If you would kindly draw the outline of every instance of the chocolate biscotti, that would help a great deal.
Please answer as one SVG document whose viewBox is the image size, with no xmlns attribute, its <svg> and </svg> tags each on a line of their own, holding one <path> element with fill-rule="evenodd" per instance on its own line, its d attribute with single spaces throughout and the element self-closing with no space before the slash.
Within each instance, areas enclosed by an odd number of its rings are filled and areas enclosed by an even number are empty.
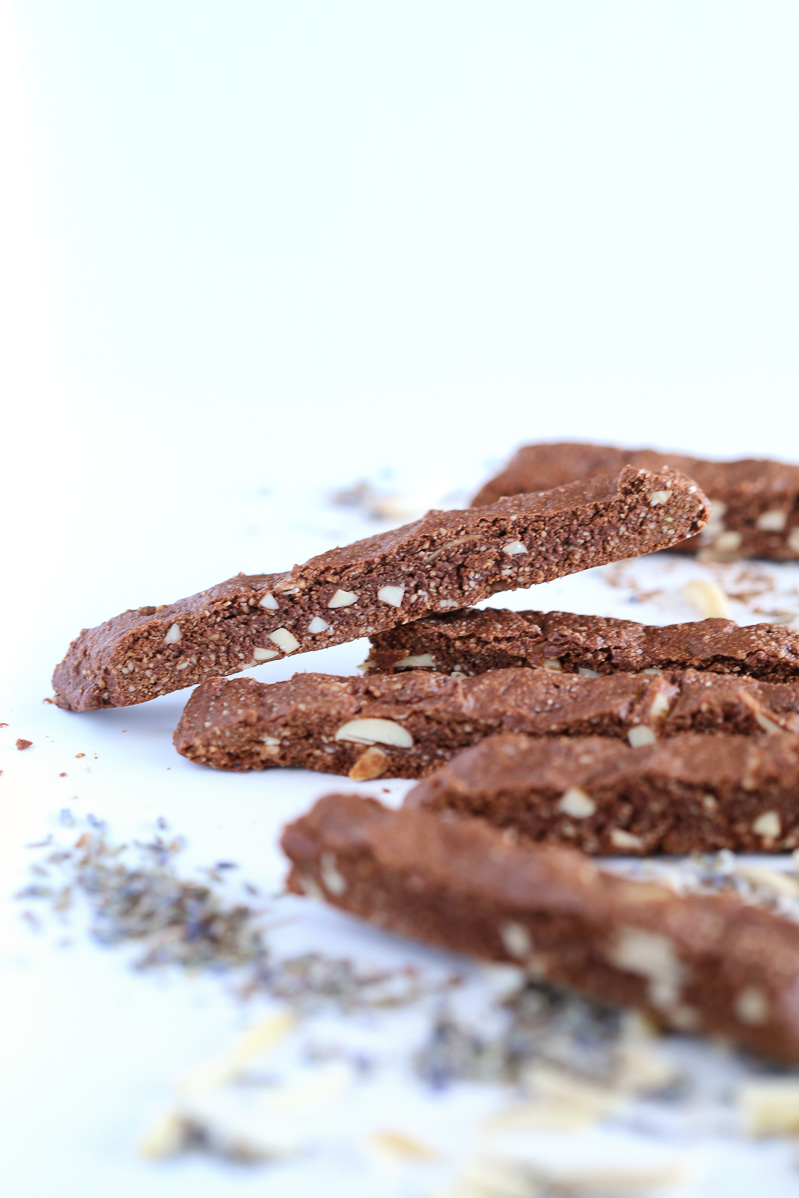
<svg viewBox="0 0 799 1198">
<path fill-rule="evenodd" d="M 58 706 L 75 710 L 131 705 L 218 675 L 234 673 L 266 661 L 353 640 L 436 611 L 461 608 L 499 591 L 525 587 L 600 564 L 666 547 L 702 528 L 708 516 L 707 501 L 693 481 L 670 469 L 654 472 L 625 467 L 616 473 L 531 496 L 517 496 L 480 509 L 429 513 L 415 523 L 330 551 L 282 574 L 239 576 L 174 604 L 129 611 L 79 635 L 52 678 Z"/>
<path fill-rule="evenodd" d="M 553 738 L 545 741 L 517 735 L 493 736 L 454 757 L 410 790 L 405 806 L 480 818 L 501 829 L 510 829 L 521 841 L 562 843 L 596 854 L 704 853 L 727 849 L 737 852 L 782 851 L 799 845 L 799 738 L 784 733 L 765 736 L 679 734 L 668 740 L 636 748 L 602 737 Z"/>
<path fill-rule="evenodd" d="M 756 557 L 784 560 L 799 560 L 799 465 L 756 459 L 725 462 L 709 461 L 674 453 L 648 449 L 630 449 L 582 443 L 556 443 L 522 446 L 501 473 L 484 485 L 473 500 L 475 506 L 493 503 L 501 496 L 538 491 L 620 468 L 625 463 L 656 470 L 666 462 L 696 479 L 711 501 L 711 519 L 700 535 L 677 546 L 680 551 L 694 552 L 706 549 L 719 558 Z"/>
<path fill-rule="evenodd" d="M 799 686 L 690 671 L 671 674 L 620 674 L 591 678 L 542 670 L 506 669 L 462 679 L 425 671 L 361 678 L 302 673 L 285 682 L 267 684 L 251 679 L 217 679 L 199 685 L 188 702 L 173 739 L 179 753 L 201 764 L 237 770 L 292 766 L 343 774 L 357 780 L 381 777 L 421 778 L 461 750 L 499 732 L 517 732 L 536 737 L 600 735 L 621 738 L 638 745 L 686 731 L 749 734 L 780 729 L 799 732 Z"/>
<path fill-rule="evenodd" d="M 366 667 L 369 672 L 384 673 L 413 668 L 426 668 L 469 676 L 499 668 L 544 667 L 571 672 L 606 674 L 623 671 L 687 669 L 744 675 L 774 681 L 799 681 L 799 633 L 767 622 L 743 627 L 730 620 L 713 618 L 658 627 L 629 620 L 555 612 L 468 609 L 430 616 L 374 635 Z"/>
<path fill-rule="evenodd" d="M 348 795 L 330 795 L 285 830 L 281 844 L 292 863 L 287 886 L 296 893 L 319 897 L 384 929 L 471 956 L 522 965 L 541 978 L 608 1002 L 637 1007 L 674 1028 L 722 1035 L 753 1051 L 799 1063 L 799 925 L 730 896 L 677 894 L 671 888 L 650 882 L 634 881 L 599 869 L 580 852 L 555 846 L 531 847 L 510 843 L 504 833 L 477 820 L 442 817 L 423 810 L 388 811 L 373 800 Z"/>
</svg>

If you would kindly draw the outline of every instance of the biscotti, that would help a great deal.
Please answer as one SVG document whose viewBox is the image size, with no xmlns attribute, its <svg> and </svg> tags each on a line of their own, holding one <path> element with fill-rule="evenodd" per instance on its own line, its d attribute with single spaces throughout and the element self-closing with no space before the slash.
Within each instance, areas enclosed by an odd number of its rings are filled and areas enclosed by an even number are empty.
<svg viewBox="0 0 799 1198">
<path fill-rule="evenodd" d="M 555 612 L 466 609 L 462 611 L 429 616 L 373 636 L 366 671 L 380 674 L 419 667 L 469 676 L 499 668 L 542 667 L 570 672 L 606 674 L 622 671 L 687 669 L 743 675 L 774 681 L 799 681 L 799 633 L 767 622 L 743 627 L 730 620 L 715 618 L 662 626 L 646 625 L 629 620 Z"/>
<path fill-rule="evenodd" d="M 478 510 L 431 512 L 415 523 L 330 551 L 282 574 L 238 576 L 177 603 L 129 611 L 79 635 L 52 678 L 58 705 L 75 711 L 136 704 L 215 676 L 234 673 L 269 660 L 353 640 L 436 611 L 460 608 L 497 592 L 528 586 L 600 564 L 664 548 L 701 528 L 708 516 L 707 500 L 691 480 L 672 470 L 651 472 L 624 467 L 620 472 L 533 496 L 518 496 Z"/>
<path fill-rule="evenodd" d="M 544 670 L 506 669 L 462 679 L 425 671 L 362 678 L 307 674 L 269 685 L 252 679 L 218 679 L 201 684 L 191 696 L 173 738 L 178 752 L 194 761 L 219 768 L 242 769 L 290 766 L 347 774 L 355 781 L 378 777 L 422 777 L 443 761 L 486 737 L 502 732 L 518 732 L 529 736 L 596 735 L 625 738 L 635 745 L 687 731 L 749 734 L 773 730 L 799 731 L 799 686 L 690 671 L 672 674 L 618 674 L 593 678 Z"/>
<path fill-rule="evenodd" d="M 438 816 L 423 810 L 392 811 L 353 795 L 330 795 L 285 830 L 281 844 L 292 863 L 287 886 L 296 893 L 319 897 L 384 929 L 470 956 L 521 965 L 541 978 L 608 1002 L 636 1007 L 674 1028 L 724 1036 L 753 1051 L 799 1063 L 799 1007 L 795 999 L 799 966 L 799 925 L 727 895 L 676 894 L 671 888 L 651 882 L 635 881 L 599 869 L 581 853 L 556 846 L 513 845 L 504 833 L 480 821 Z"/>
<path fill-rule="evenodd" d="M 647 449 L 630 449 L 582 443 L 555 443 L 527 445 L 519 450 L 500 474 L 484 485 L 473 501 L 476 506 L 493 503 L 501 496 L 538 491 L 620 468 L 625 463 L 649 469 L 662 468 L 665 462 L 695 478 L 711 501 L 711 519 L 701 534 L 675 547 L 681 551 L 694 552 L 707 549 L 718 558 L 757 557 L 784 560 L 799 560 L 799 466 L 770 460 L 750 459 L 726 462 L 710 461 L 669 452 Z"/>
<path fill-rule="evenodd" d="M 522 841 L 568 844 L 593 854 L 704 853 L 727 849 L 737 852 L 786 851 L 799 845 L 799 738 L 784 733 L 765 736 L 679 734 L 668 740 L 636 748 L 603 737 L 535 739 L 516 735 L 493 736 L 454 757 L 414 787 L 405 798 L 405 806 L 480 818 L 497 827 L 509 830 Z"/>
</svg>

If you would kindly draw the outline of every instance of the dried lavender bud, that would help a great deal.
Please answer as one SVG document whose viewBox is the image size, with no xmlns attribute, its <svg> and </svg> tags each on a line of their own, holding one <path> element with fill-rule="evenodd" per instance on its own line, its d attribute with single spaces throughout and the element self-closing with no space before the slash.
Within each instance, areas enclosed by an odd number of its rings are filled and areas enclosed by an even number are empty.
<svg viewBox="0 0 799 1198">
<path fill-rule="evenodd" d="M 19 899 L 48 899 L 53 911 L 62 914 L 71 908 L 76 892 L 89 901 L 91 938 L 106 947 L 138 942 L 143 947 L 133 966 L 141 970 L 168 967 L 223 973 L 238 971 L 243 980 L 237 991 L 243 999 L 262 992 L 290 1004 L 295 1011 L 307 1013 L 329 1006 L 346 1013 L 359 1009 L 400 1007 L 453 985 L 452 979 L 442 985 L 421 979 L 416 969 L 408 968 L 373 970 L 343 958 L 313 952 L 282 960 L 272 957 L 266 941 L 265 908 L 231 900 L 224 891 L 227 873 L 238 866 L 234 861 L 219 861 L 214 868 L 204 870 L 206 881 L 182 878 L 176 869 L 176 859 L 186 845 L 185 837 L 177 836 L 168 842 L 158 835 L 147 841 L 112 845 L 106 834 L 106 823 L 93 816 L 86 819 L 90 829 L 83 832 L 71 848 L 53 850 L 45 860 L 65 874 L 61 885 L 30 884 L 18 893 Z M 258 887 L 246 882 L 241 888 L 250 896 L 259 896 Z M 32 868 L 46 877 L 48 872 L 35 862 Z M 51 837 L 37 847 L 50 847 Z"/>
<path fill-rule="evenodd" d="M 455 1020 L 445 1006 L 438 1011 L 427 1038 L 415 1055 L 414 1064 L 417 1074 L 435 1089 L 442 1089 L 455 1081 L 470 1080 L 517 1083 L 532 1062 L 540 1061 L 559 1065 L 585 1077 L 610 1081 L 617 1071 L 619 1051 L 625 1036 L 625 1012 L 554 989 L 526 978 L 501 1004 L 505 1015 L 503 1029 L 497 1034 L 487 1035 Z"/>
</svg>

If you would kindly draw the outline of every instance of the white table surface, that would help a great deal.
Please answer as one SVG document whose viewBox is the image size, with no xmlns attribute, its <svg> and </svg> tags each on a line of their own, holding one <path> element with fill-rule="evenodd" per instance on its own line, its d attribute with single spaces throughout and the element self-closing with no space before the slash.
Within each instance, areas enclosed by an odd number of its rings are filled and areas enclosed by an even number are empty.
<svg viewBox="0 0 799 1198">
<path fill-rule="evenodd" d="M 29 843 L 55 833 L 62 807 L 107 819 L 113 839 L 150 835 L 160 815 L 189 840 L 180 864 L 188 873 L 226 857 L 267 891 L 281 883 L 278 829 L 336 781 L 295 770 L 234 777 L 188 765 L 170 747 L 183 693 L 134 709 L 73 716 L 46 704 L 52 668 L 77 632 L 131 606 L 172 601 L 238 571 L 278 570 L 377 527 L 325 502 L 326 492 L 364 477 L 450 505 L 464 500 L 516 443 L 541 439 L 602 439 L 734 457 L 758 454 L 796 459 L 799 182 L 795 152 L 797 6 L 789 0 L 670 3 L 405 3 L 146 0 L 128 6 L 88 0 L 0 0 L 0 437 L 0 723 L 0 1108 L 0 1192 L 12 1198 L 347 1194 L 348 1198 L 426 1196 L 453 1173 L 483 1115 L 506 1099 L 490 1088 L 460 1087 L 434 1097 L 402 1075 L 414 1027 L 373 1032 L 390 1061 L 379 1081 L 297 1121 L 312 1150 L 306 1159 L 248 1169 L 191 1155 L 162 1165 L 142 1161 L 136 1146 L 187 1070 L 218 1054 L 267 1004 L 243 1010 L 219 979 L 132 972 L 130 951 L 97 948 L 78 909 L 61 948 L 62 928 L 32 932 L 11 895 L 28 880 Z M 714 1136 L 698 1117 L 679 1143 L 616 1125 L 576 1138 L 530 1137 L 531 1148 L 583 1160 L 594 1150 L 631 1159 L 687 1151 L 697 1160 L 693 1196 L 794 1195 L 797 1151 L 788 1141 L 746 1142 L 731 1110 Z M 624 615 L 660 622 L 694 616 L 679 594 L 684 579 L 705 574 L 695 562 L 659 557 L 632 570 L 663 593 L 639 605 L 599 571 L 511 597 L 509 604 Z M 283 953 L 314 946 L 372 961 L 440 968 L 445 957 L 389 938 L 299 899 L 287 924 L 269 937 Z M 374 1125 L 421 1134 L 442 1148 L 442 1166 L 427 1171 L 375 1169 L 361 1148 Z M 353 672 L 366 652 L 362 643 L 262 668 L 255 676 L 276 680 L 299 668 Z M 303 1029 L 273 1057 L 277 1073 L 290 1075 L 309 1035 L 334 1043 L 355 1033 L 352 1022 Z M 723 1068 L 711 1048 L 685 1049 L 692 1076 L 712 1082 Z M 475 970 L 470 1002 L 477 1022 L 495 975 Z M 777 591 L 797 587 L 796 568 L 773 569 Z"/>
</svg>

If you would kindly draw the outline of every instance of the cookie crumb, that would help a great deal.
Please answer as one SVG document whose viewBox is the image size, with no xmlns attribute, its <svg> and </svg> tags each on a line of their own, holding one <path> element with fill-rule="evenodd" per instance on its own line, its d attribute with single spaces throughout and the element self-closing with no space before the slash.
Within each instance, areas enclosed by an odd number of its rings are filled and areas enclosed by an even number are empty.
<svg viewBox="0 0 799 1198">
<path fill-rule="evenodd" d="M 33 743 L 32 741 L 22 738 L 17 738 L 16 743 L 16 748 L 19 750 L 25 750 L 31 747 Z"/>
</svg>

